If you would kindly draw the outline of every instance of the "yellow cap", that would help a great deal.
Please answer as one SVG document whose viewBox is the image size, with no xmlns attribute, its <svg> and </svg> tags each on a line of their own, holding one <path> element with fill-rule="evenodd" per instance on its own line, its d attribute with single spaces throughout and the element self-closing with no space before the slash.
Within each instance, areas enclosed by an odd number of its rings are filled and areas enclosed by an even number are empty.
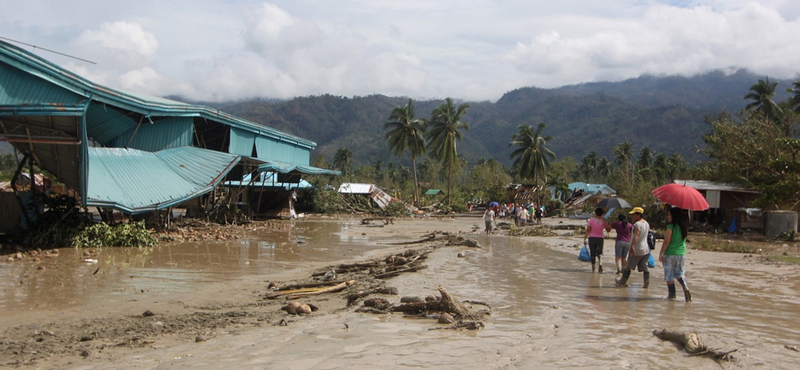
<svg viewBox="0 0 800 370">
<path fill-rule="evenodd" d="M 644 209 L 641 207 L 634 207 L 629 213 L 629 214 L 633 214 L 637 213 L 642 214 L 644 213 Z"/>
</svg>

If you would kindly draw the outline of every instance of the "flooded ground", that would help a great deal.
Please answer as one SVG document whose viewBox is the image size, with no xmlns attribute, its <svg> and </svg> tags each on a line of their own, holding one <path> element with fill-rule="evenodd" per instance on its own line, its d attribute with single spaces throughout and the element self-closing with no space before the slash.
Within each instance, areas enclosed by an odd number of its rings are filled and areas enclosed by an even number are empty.
<svg viewBox="0 0 800 370">
<path fill-rule="evenodd" d="M 349 309 L 307 317 L 289 317 L 289 325 L 256 327 L 204 341 L 165 346 L 154 345 L 146 351 L 133 352 L 112 361 L 88 358 L 64 364 L 64 368 L 211 369 L 228 368 L 251 369 L 428 368 L 447 369 L 468 368 L 673 369 L 680 368 L 717 369 L 721 366 L 704 357 L 688 357 L 675 346 L 652 335 L 653 330 L 663 328 L 698 333 L 708 346 L 725 350 L 737 349 L 737 361 L 722 368 L 795 369 L 800 354 L 785 347 L 800 345 L 800 323 L 797 319 L 800 285 L 797 265 L 762 266 L 755 268 L 737 266 L 738 256 L 726 256 L 734 263 L 712 264 L 690 253 L 689 280 L 695 300 L 691 303 L 664 300 L 666 289 L 659 266 L 653 271 L 650 290 L 641 289 L 641 274 L 633 273 L 629 288 L 614 287 L 614 273 L 591 274 L 588 264 L 579 262 L 573 253 L 544 245 L 571 243 L 567 238 L 538 239 L 471 234 L 483 248 L 446 247 L 436 250 L 427 261 L 428 269 L 390 279 L 387 285 L 398 287 L 401 296 L 434 294 L 441 284 L 456 298 L 487 302 L 494 308 L 482 331 L 429 330 L 439 326 L 433 319 L 405 318 L 400 315 L 358 314 Z M 213 291 L 197 287 L 218 285 L 245 286 L 253 279 L 264 282 L 295 272 L 339 261 L 351 261 L 381 255 L 388 242 L 417 239 L 425 230 L 451 230 L 469 234 L 482 222 L 477 218 L 462 220 L 403 220 L 382 228 L 366 227 L 353 220 L 302 221 L 290 229 L 254 232 L 239 241 L 178 244 L 142 250 L 104 249 L 92 257 L 67 249 L 43 272 L 31 264 L 7 263 L 0 270 L 0 308 L 4 313 L 3 328 L 12 320 L 29 321 L 32 313 L 56 320 L 61 307 L 115 307 L 114 301 L 159 308 L 158 301 L 182 299 Z M 344 302 L 321 297 L 316 303 L 323 306 L 344 307 Z M 253 291 L 238 299 L 255 299 Z M 466 258 L 457 258 L 457 252 L 466 252 Z M 99 262 L 81 262 L 88 258 Z"/>
</svg>

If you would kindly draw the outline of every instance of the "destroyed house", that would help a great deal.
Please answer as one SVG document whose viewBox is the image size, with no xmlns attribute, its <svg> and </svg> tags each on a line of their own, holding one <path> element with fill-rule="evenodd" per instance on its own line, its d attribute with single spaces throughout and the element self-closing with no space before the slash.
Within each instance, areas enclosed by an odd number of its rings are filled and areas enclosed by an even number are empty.
<svg viewBox="0 0 800 370">
<path fill-rule="evenodd" d="M 0 41 L 0 140 L 6 141 L 70 188 L 77 190 L 82 205 L 109 208 L 132 214 L 164 209 L 209 192 L 224 179 L 242 181 L 247 173 L 275 173 L 282 182 L 299 183 L 302 174 L 338 174 L 338 172 L 310 167 L 310 152 L 316 147 L 316 143 L 207 107 L 113 89 L 96 84 L 25 50 Z"/>
</svg>

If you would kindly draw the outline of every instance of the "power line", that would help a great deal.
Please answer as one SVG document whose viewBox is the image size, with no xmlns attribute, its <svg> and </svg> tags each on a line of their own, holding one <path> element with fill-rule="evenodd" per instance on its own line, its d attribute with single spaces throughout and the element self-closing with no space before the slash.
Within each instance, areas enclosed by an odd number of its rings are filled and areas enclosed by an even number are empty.
<svg viewBox="0 0 800 370">
<path fill-rule="evenodd" d="M 24 45 L 32 47 L 35 49 L 39 49 L 60 55 L 78 60 L 92 64 L 96 65 L 98 63 L 84 59 L 56 51 L 40 47 L 34 45 L 19 41 L 7 38 L 0 36 L 0 39 L 6 40 L 12 42 L 18 43 Z"/>
</svg>

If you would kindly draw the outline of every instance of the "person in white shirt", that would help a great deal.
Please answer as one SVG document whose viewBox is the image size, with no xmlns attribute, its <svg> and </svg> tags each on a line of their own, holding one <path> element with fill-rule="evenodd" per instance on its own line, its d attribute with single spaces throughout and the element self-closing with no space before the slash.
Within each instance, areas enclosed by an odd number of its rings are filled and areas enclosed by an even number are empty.
<svg viewBox="0 0 800 370">
<path fill-rule="evenodd" d="M 485 222 L 485 230 L 487 234 L 491 235 L 494 227 L 495 217 L 495 213 L 492 207 L 487 207 L 486 211 L 484 212 L 483 219 Z"/>
</svg>

